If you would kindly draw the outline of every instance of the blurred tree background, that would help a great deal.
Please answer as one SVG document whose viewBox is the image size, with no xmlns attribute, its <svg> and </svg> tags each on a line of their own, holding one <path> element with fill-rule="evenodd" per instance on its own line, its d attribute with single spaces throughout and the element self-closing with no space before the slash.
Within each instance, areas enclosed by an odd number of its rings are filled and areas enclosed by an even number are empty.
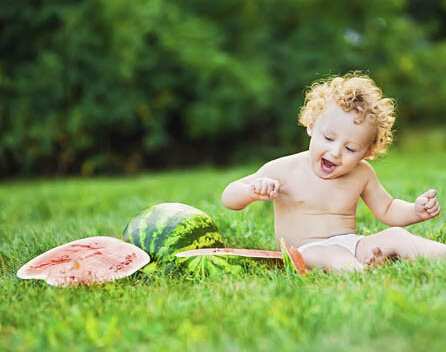
<svg viewBox="0 0 446 352">
<path fill-rule="evenodd" d="M 267 159 L 304 149 L 307 143 L 304 128 L 297 128 L 297 116 L 306 88 L 316 79 L 353 70 L 361 70 L 371 75 L 387 96 L 396 98 L 398 103 L 398 127 L 429 126 L 446 129 L 446 1 L 422 0 L 329 1 L 319 0 L 188 0 L 30 0 L 24 1 L 0 0 L 0 175 L 81 174 L 88 175 L 107 172 L 131 174 L 142 169 L 185 166 L 206 162 L 220 165 L 245 161 L 253 157 Z"/>
</svg>

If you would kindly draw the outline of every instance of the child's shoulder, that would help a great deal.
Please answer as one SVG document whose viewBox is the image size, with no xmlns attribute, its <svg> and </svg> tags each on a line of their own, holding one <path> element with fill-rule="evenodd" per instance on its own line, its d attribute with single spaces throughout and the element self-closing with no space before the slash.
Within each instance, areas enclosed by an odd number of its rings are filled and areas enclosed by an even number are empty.
<svg viewBox="0 0 446 352">
<path fill-rule="evenodd" d="M 361 160 L 358 165 L 356 169 L 356 172 L 360 174 L 362 176 L 367 179 L 369 179 L 372 177 L 376 177 L 376 173 L 373 167 L 370 163 L 365 160 Z"/>
<path fill-rule="evenodd" d="M 270 175 L 278 175 L 290 172 L 293 169 L 300 166 L 304 163 L 306 155 L 309 151 L 298 153 L 277 158 L 268 162 L 262 166 L 261 170 L 266 173 Z"/>
<path fill-rule="evenodd" d="M 305 155 L 309 152 L 307 151 L 303 152 L 302 152 L 277 158 L 268 162 L 264 165 L 264 167 L 268 167 L 287 166 L 294 166 L 299 165 L 299 164 L 304 162 L 305 158 Z"/>
</svg>

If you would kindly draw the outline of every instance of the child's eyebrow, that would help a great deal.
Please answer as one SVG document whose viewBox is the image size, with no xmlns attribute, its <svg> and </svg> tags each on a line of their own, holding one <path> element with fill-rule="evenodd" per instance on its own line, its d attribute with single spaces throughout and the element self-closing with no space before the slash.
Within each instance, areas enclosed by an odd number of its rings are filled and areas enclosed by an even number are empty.
<svg viewBox="0 0 446 352">
<path fill-rule="evenodd" d="M 336 132 L 330 129 L 322 129 L 322 133 L 325 135 L 327 135 L 335 137 L 337 136 Z M 359 148 L 361 147 L 361 143 L 353 141 L 352 142 L 351 140 L 346 143 L 350 145 L 351 145 L 355 148 Z"/>
<path fill-rule="evenodd" d="M 356 142 L 352 141 L 349 141 L 347 144 L 351 146 L 355 149 L 360 149 L 361 147 L 361 143 Z"/>
<path fill-rule="evenodd" d="M 359 149 L 360 148 L 360 144 L 359 144 L 355 142 L 350 142 L 346 144 L 355 149 Z"/>
<path fill-rule="evenodd" d="M 334 136 L 336 136 L 336 133 L 333 131 L 329 129 L 324 129 L 322 130 L 323 134 L 328 134 Z"/>
</svg>

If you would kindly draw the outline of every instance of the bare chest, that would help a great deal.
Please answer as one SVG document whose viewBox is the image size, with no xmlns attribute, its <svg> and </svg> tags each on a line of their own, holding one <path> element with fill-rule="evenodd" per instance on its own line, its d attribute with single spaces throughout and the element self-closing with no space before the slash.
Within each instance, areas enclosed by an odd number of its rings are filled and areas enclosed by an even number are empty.
<svg viewBox="0 0 446 352">
<path fill-rule="evenodd" d="M 353 214 L 356 210 L 357 203 L 363 188 L 363 184 L 358 180 L 352 177 L 342 177 L 331 180 L 324 180 L 314 177 L 310 177 L 302 173 L 296 172 L 288 177 L 281 188 L 278 202 L 284 206 L 305 212 L 319 214 L 324 213 L 347 214 Z"/>
</svg>

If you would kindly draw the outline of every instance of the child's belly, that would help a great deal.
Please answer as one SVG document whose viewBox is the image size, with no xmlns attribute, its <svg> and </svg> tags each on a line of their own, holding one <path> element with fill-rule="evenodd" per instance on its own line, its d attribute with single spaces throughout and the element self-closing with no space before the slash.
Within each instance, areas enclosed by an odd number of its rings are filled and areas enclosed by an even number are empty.
<svg viewBox="0 0 446 352">
<path fill-rule="evenodd" d="M 294 213 L 289 216 L 279 214 L 275 214 L 275 228 L 276 242 L 278 242 L 283 236 L 289 245 L 296 248 L 302 245 L 316 240 L 325 239 L 335 235 L 350 233 L 356 233 L 356 219 L 354 214 L 310 214 Z"/>
</svg>

